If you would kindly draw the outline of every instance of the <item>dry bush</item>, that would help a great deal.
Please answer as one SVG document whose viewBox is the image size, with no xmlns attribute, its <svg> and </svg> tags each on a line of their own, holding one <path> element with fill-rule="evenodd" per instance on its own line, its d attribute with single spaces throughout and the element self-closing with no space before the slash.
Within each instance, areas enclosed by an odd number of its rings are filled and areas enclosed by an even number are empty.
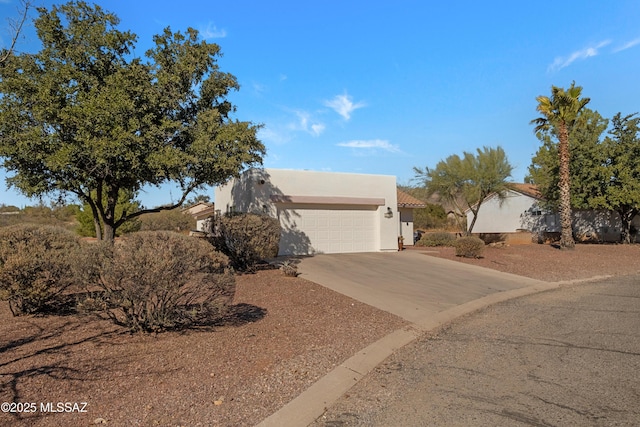
<svg viewBox="0 0 640 427">
<path fill-rule="evenodd" d="M 140 232 L 129 235 L 111 247 L 98 244 L 85 251 L 86 268 L 84 275 L 85 284 L 97 283 L 104 291 L 110 317 L 118 324 L 126 326 L 132 330 L 150 332 L 185 327 L 193 324 L 211 321 L 223 313 L 232 300 L 235 293 L 235 279 L 225 256 L 217 252 L 205 241 L 171 232 Z"/>
<path fill-rule="evenodd" d="M 0 229 L 0 299 L 8 300 L 13 315 L 41 312 L 51 308 L 64 291 L 74 284 L 75 279 L 72 270 L 72 266 L 80 248 L 79 238 L 68 230 L 59 227 L 28 225 L 16 225 Z"/>
<path fill-rule="evenodd" d="M 297 277 L 299 274 L 297 264 L 296 262 L 290 260 L 286 260 L 281 266 L 281 268 L 285 276 L 290 277 Z"/>
<path fill-rule="evenodd" d="M 166 231 L 187 232 L 196 228 L 196 221 L 192 215 L 183 213 L 183 210 L 179 209 L 167 210 L 154 213 L 145 214 L 140 217 L 141 231 Z"/>
<path fill-rule="evenodd" d="M 481 258 L 483 253 L 485 244 L 483 240 L 477 237 L 473 236 L 468 236 L 457 239 L 455 243 L 455 252 L 456 256 L 470 258 Z"/>
<path fill-rule="evenodd" d="M 454 246 L 456 241 L 456 237 L 452 234 L 447 232 L 434 232 L 430 233 L 425 233 L 422 237 L 416 244 L 418 246 L 436 247 L 439 246 Z"/>
<path fill-rule="evenodd" d="M 277 257 L 281 232 L 279 220 L 263 215 L 243 213 L 241 214 L 223 215 L 214 220 L 214 235 L 211 239 L 211 243 L 220 251 L 227 255 L 235 268 L 242 271 L 253 270 L 258 262 L 270 258 Z"/>
</svg>

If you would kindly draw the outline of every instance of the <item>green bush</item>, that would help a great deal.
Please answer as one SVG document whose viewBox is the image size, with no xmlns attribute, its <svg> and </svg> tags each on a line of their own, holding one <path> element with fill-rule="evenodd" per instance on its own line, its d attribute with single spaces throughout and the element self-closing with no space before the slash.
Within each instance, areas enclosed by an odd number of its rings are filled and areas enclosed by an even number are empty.
<svg viewBox="0 0 640 427">
<path fill-rule="evenodd" d="M 71 232 L 60 227 L 27 225 L 15 225 L 0 229 L 0 299 L 9 301 L 11 311 L 15 315 L 41 312 L 50 308 L 67 288 L 75 283 L 72 266 L 80 248 L 79 238 Z"/>
<path fill-rule="evenodd" d="M 114 322 L 128 327 L 132 330 L 149 332 L 184 327 L 197 323 L 209 321 L 220 315 L 231 302 L 235 293 L 235 279 L 232 271 L 228 267 L 228 258 L 214 250 L 206 241 L 172 232 L 134 232 L 112 246 L 96 244 L 86 250 L 84 255 L 87 266 L 84 275 L 85 284 L 97 283 L 104 291 L 104 299 L 109 307 L 108 313 Z"/>
<path fill-rule="evenodd" d="M 415 245 L 422 246 L 432 247 L 443 246 L 454 246 L 456 238 L 453 234 L 446 232 L 435 232 L 431 233 L 425 233 L 421 239 Z"/>
<path fill-rule="evenodd" d="M 254 269 L 257 263 L 268 258 L 277 257 L 281 232 L 281 227 L 278 220 L 264 215 L 242 213 L 220 216 L 214 220 L 214 235 L 211 239 L 212 244 L 220 251 L 227 255 L 236 269 L 243 271 Z"/>
<path fill-rule="evenodd" d="M 481 258 L 483 253 L 485 244 L 483 240 L 477 237 L 471 236 L 459 238 L 455 243 L 455 250 L 456 256 L 471 258 Z"/>
</svg>

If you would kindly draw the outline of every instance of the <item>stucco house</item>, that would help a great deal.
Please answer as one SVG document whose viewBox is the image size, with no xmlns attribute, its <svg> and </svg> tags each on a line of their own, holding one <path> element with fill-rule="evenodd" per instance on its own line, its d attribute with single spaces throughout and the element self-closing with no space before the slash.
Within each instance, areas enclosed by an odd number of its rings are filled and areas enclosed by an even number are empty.
<svg viewBox="0 0 640 427">
<path fill-rule="evenodd" d="M 481 205 L 476 222 L 472 231 L 476 234 L 505 234 L 525 231 L 538 234 L 559 233 L 561 229 L 558 213 L 547 210 L 542 206 L 543 199 L 535 185 L 520 183 L 511 183 L 505 198 L 501 200 L 496 194 L 489 195 Z M 579 240 L 610 241 L 620 241 L 621 224 L 619 216 L 616 212 L 601 210 L 574 210 L 572 224 L 575 236 Z M 469 208 L 466 212 L 467 224 L 471 224 L 473 214 Z M 640 228 L 640 218 L 636 217 L 633 222 L 636 229 Z"/>
<path fill-rule="evenodd" d="M 183 214 L 190 215 L 196 220 L 196 231 L 205 233 L 210 231 L 210 218 L 214 215 L 215 209 L 215 205 L 212 203 L 203 202 L 199 202 L 195 204 L 185 208 L 182 211 Z"/>
<path fill-rule="evenodd" d="M 317 253 L 337 253 L 387 251 L 397 251 L 400 232 L 400 219 L 405 219 L 403 232 L 413 234 L 413 223 L 410 205 L 403 206 L 403 216 L 398 209 L 398 196 L 395 176 L 275 169 L 250 169 L 237 178 L 215 189 L 216 213 L 235 212 L 252 212 L 266 214 L 279 219 L 282 228 L 279 255 L 305 255 Z"/>
</svg>

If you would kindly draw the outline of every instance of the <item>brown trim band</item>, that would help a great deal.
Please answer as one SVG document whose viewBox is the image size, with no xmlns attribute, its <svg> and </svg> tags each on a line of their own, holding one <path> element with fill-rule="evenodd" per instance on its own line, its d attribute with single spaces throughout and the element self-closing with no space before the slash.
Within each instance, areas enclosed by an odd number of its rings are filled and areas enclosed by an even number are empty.
<svg viewBox="0 0 640 427">
<path fill-rule="evenodd" d="M 385 199 L 383 198 L 344 197 L 334 196 L 305 196 L 283 195 L 271 195 L 270 198 L 273 203 L 289 203 L 312 204 L 348 205 L 375 205 L 380 206 L 385 205 Z"/>
</svg>

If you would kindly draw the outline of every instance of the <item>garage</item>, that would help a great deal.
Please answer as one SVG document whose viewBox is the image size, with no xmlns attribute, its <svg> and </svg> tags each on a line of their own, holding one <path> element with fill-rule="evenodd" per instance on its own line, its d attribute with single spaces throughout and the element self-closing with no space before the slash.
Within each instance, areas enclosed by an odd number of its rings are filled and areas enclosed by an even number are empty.
<svg viewBox="0 0 640 427">
<path fill-rule="evenodd" d="M 310 255 L 322 253 L 340 253 L 397 251 L 397 244 L 399 221 L 395 176 L 273 169 L 251 169 L 215 189 L 215 204 L 218 212 L 252 212 L 277 218 L 282 226 L 279 255 Z"/>
<path fill-rule="evenodd" d="M 277 204 L 278 217 L 283 225 L 283 231 L 280 244 L 280 255 L 299 255 L 323 253 L 339 253 L 368 252 L 378 250 L 379 245 L 378 241 L 377 206 L 373 205 L 357 206 L 337 206 Z"/>
</svg>

